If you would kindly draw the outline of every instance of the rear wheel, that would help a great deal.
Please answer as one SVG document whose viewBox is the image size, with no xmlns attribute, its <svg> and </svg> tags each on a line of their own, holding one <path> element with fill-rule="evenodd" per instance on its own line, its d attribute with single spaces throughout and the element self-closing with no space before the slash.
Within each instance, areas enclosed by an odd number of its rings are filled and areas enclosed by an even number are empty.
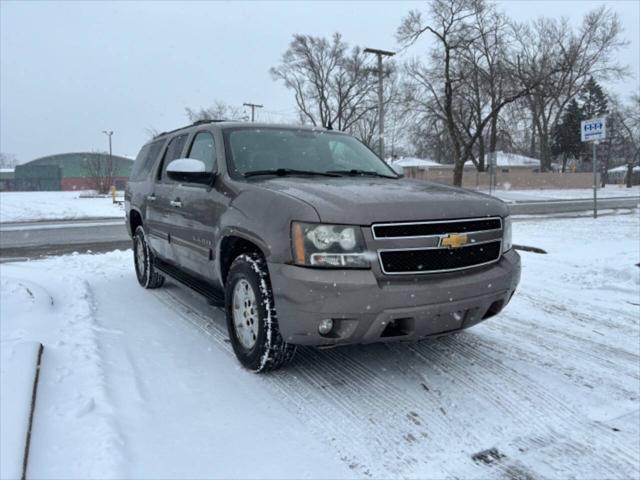
<svg viewBox="0 0 640 480">
<path fill-rule="evenodd" d="M 153 289 L 161 287 L 166 279 L 157 271 L 154 264 L 154 256 L 146 241 L 144 230 L 142 226 L 138 226 L 135 231 L 133 239 L 133 249 L 135 270 L 138 281 L 141 286 L 148 289 Z"/>
<path fill-rule="evenodd" d="M 229 271 L 225 287 L 226 316 L 229 334 L 234 351 L 238 359 L 244 367 L 257 373 L 277 369 L 291 361 L 295 353 L 295 346 L 285 342 L 280 333 L 268 273 L 264 259 L 259 254 L 242 254 L 234 260 Z"/>
</svg>

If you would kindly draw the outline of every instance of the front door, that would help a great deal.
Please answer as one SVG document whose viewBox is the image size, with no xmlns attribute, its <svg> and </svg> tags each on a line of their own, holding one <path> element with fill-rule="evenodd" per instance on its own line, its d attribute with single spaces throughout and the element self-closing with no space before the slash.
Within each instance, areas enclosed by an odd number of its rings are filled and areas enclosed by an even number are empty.
<svg viewBox="0 0 640 480">
<path fill-rule="evenodd" d="M 172 138 L 165 149 L 162 159 L 154 178 L 154 186 L 151 193 L 147 198 L 146 221 L 148 228 L 148 237 L 150 246 L 159 257 L 172 263 L 177 263 L 177 255 L 171 238 L 175 233 L 174 228 L 178 216 L 173 202 L 175 195 L 175 190 L 178 184 L 170 180 L 166 174 L 166 167 L 173 160 L 181 157 L 189 134 L 183 134 Z"/>
<path fill-rule="evenodd" d="M 204 130 L 196 133 L 188 149 L 187 157 L 203 161 L 206 167 L 206 171 L 211 174 L 210 180 L 207 184 L 189 183 L 181 183 L 176 186 L 174 193 L 176 202 L 180 202 L 180 207 L 175 209 L 180 218 L 176 223 L 174 243 L 179 265 L 190 273 L 198 276 L 205 280 L 211 281 L 214 274 L 215 240 L 219 219 L 229 199 L 216 189 L 217 159 L 215 141 L 212 132 Z"/>
</svg>

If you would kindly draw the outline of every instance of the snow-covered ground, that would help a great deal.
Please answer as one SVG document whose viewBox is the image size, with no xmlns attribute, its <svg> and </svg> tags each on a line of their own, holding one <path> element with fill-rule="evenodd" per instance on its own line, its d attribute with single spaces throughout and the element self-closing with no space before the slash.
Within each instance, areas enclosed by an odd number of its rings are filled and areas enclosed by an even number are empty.
<svg viewBox="0 0 640 480">
<path fill-rule="evenodd" d="M 588 199 L 593 199 L 593 189 L 543 189 L 521 190 L 508 190 L 500 188 L 493 191 L 493 195 L 507 202 L 534 200 L 532 201 L 549 200 Z M 597 189 L 598 198 L 625 197 L 640 197 L 640 186 L 635 186 L 631 188 L 627 188 L 622 185 L 607 185 L 607 187 Z M 482 193 L 488 193 L 488 189 L 481 189 Z"/>
<path fill-rule="evenodd" d="M 67 256 L 21 263 L 1 264 L 0 313 L 2 359 L 27 341 L 45 344 L 28 471 L 28 477 L 225 478 L 343 477 L 498 478 L 637 478 L 640 474 L 640 326 L 640 223 L 637 211 L 630 215 L 572 219 L 524 220 L 514 223 L 514 242 L 547 249 L 547 255 L 522 252 L 522 284 L 504 313 L 461 334 L 412 344 L 383 344 L 322 350 L 300 349 L 292 366 L 269 375 L 254 375 L 239 368 L 227 339 L 223 313 L 183 287 L 172 284 L 153 292 L 137 287 L 130 252 Z M 2 407 L 18 404 L 19 392 L 2 388 Z M 11 451 L 3 440 L 0 461 L 5 469 Z M 22 435 L 3 426 L 2 439 Z"/>
<path fill-rule="evenodd" d="M 52 192 L 0 192 L 0 222 L 20 222 L 44 220 L 60 220 L 92 218 L 124 218 L 124 207 L 120 204 L 113 204 L 111 197 L 105 198 L 81 198 L 84 192 Z M 118 199 L 122 199 L 121 192 Z"/>
</svg>

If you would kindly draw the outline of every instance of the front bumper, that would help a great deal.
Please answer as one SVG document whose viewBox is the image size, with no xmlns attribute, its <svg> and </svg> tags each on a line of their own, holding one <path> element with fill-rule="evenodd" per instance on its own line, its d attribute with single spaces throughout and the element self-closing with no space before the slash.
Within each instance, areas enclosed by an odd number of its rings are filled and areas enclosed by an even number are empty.
<svg viewBox="0 0 640 480">
<path fill-rule="evenodd" d="M 374 270 L 324 270 L 272 263 L 268 264 L 280 330 L 286 341 L 293 344 L 324 346 L 343 344 L 370 343 L 382 341 L 409 341 L 467 328 L 499 312 L 509 301 L 519 283 L 520 275 L 520 256 L 512 249 L 492 265 L 455 273 L 392 277 L 375 276 Z M 329 336 L 321 336 L 318 332 L 319 321 L 332 317 L 335 327 Z"/>
</svg>

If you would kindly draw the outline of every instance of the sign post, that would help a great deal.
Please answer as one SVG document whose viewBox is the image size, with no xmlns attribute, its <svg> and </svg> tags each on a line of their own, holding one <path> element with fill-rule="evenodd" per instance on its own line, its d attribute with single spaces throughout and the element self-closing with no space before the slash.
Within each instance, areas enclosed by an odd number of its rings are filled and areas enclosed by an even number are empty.
<svg viewBox="0 0 640 480">
<path fill-rule="evenodd" d="M 603 117 L 581 121 L 581 138 L 582 142 L 592 142 L 592 148 L 593 156 L 592 160 L 593 164 L 593 214 L 594 218 L 597 218 L 597 171 L 596 146 L 598 141 L 606 139 L 606 118 Z"/>
</svg>

